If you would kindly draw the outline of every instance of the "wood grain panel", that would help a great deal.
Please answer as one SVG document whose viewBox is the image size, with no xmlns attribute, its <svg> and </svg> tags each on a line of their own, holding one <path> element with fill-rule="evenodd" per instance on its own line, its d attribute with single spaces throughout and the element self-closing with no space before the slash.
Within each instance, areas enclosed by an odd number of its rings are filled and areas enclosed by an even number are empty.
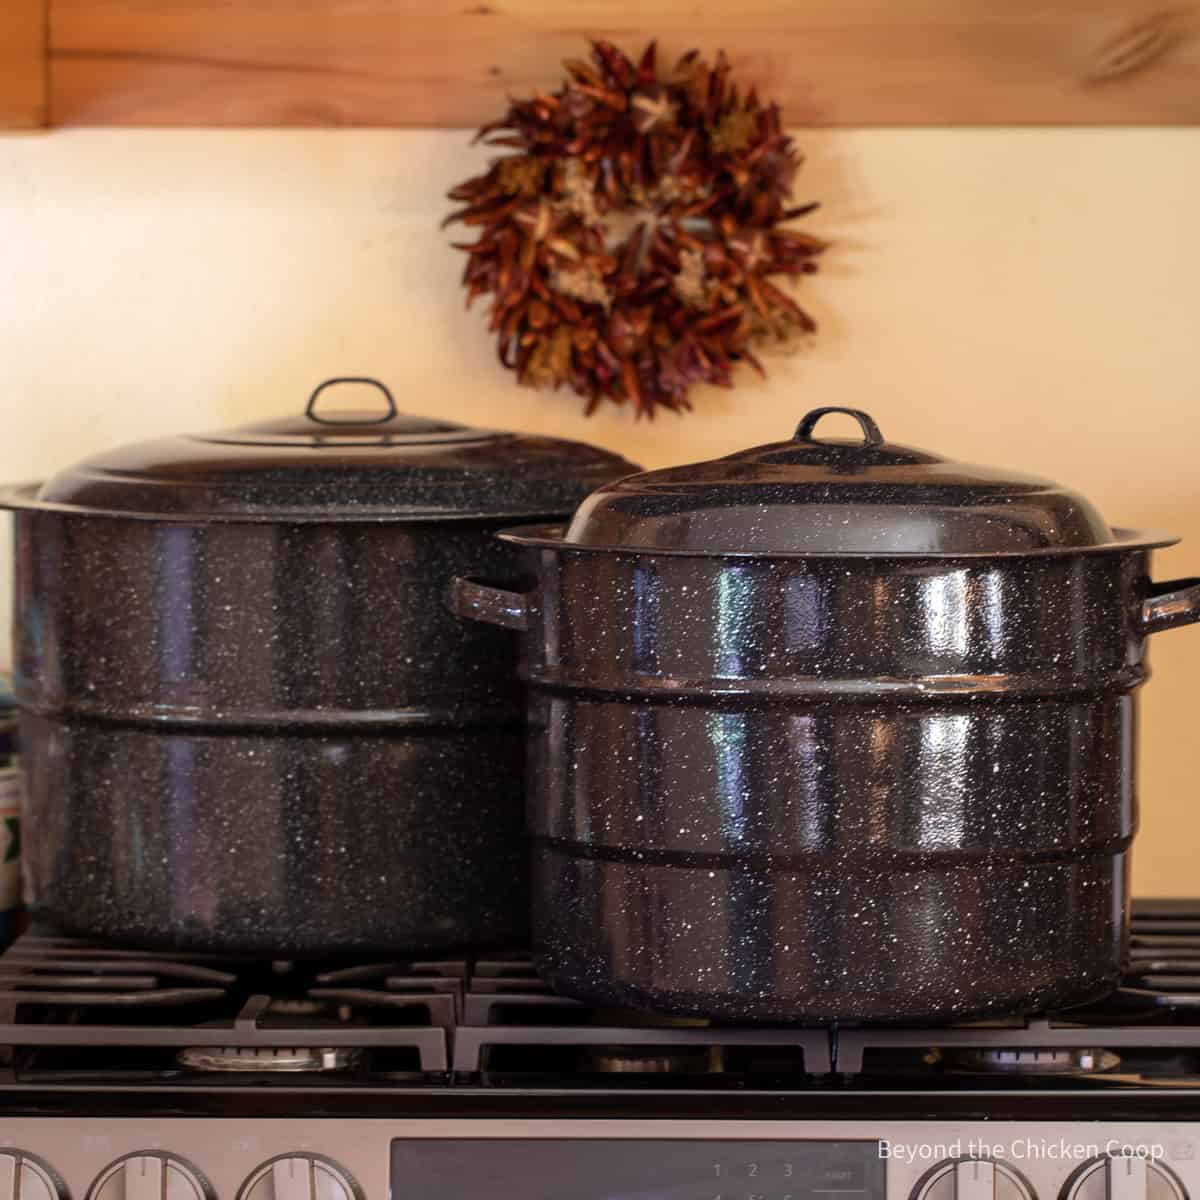
<svg viewBox="0 0 1200 1200">
<path fill-rule="evenodd" d="M 605 36 L 632 50 L 654 35 L 666 51 L 727 48 L 739 70 L 784 104 L 788 120 L 800 124 L 841 125 L 1061 123 L 1172 124 L 1200 122 L 1200 8 L 1195 1 L 1170 8 L 1137 0 L 623 0 L 206 0 L 53 0 L 51 26 L 52 120 L 70 124 L 222 125 L 475 125 L 500 111 L 506 95 L 556 84 L 561 57 L 580 54 L 585 36 Z"/>
<path fill-rule="evenodd" d="M 46 21 L 44 0 L 0 0 L 0 128 L 33 128 L 44 125 L 46 113 L 45 86 Z"/>
</svg>

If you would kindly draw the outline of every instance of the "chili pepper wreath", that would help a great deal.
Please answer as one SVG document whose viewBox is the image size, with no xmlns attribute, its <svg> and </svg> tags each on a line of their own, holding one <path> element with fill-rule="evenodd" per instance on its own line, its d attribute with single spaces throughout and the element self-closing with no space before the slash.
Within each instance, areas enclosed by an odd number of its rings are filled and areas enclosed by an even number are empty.
<svg viewBox="0 0 1200 1200">
<path fill-rule="evenodd" d="M 782 223 L 811 213 L 818 205 L 787 206 L 801 159 L 783 131 L 779 106 L 761 104 L 754 89 L 741 98 L 723 52 L 711 67 L 693 50 L 660 75 L 652 42 L 636 65 L 608 42 L 596 42 L 589 61 L 567 60 L 567 77 L 558 91 L 511 103 L 506 116 L 481 128 L 476 139 L 512 151 L 449 193 L 463 207 L 446 219 L 479 228 L 477 241 L 456 246 L 469 255 L 464 275 L 468 306 L 483 293 L 491 296 L 490 329 L 497 335 L 499 358 L 526 386 L 557 388 L 565 382 L 586 399 L 589 414 L 604 400 L 633 403 L 638 414 L 690 409 L 689 392 L 699 382 L 732 387 L 734 366 L 744 361 L 764 373 L 753 346 L 816 331 L 815 321 L 778 284 L 815 271 L 824 242 Z"/>
</svg>

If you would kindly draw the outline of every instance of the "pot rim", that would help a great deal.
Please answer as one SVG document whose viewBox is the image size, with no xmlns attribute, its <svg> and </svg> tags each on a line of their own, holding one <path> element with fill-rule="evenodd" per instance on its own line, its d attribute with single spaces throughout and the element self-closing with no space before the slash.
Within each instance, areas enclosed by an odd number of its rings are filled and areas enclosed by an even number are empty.
<svg viewBox="0 0 1200 1200">
<path fill-rule="evenodd" d="M 496 536 L 507 543 L 523 548 L 586 554 L 615 554 L 630 556 L 781 561 L 816 559 L 918 560 L 937 561 L 1012 559 L 1088 556 L 1165 548 L 1180 543 L 1181 537 L 1169 533 L 1113 527 L 1111 541 L 1083 546 L 1051 546 L 1020 550 L 951 551 L 907 550 L 878 551 L 856 550 L 820 551 L 715 551 L 706 549 L 585 544 L 565 541 L 566 523 L 531 523 L 500 530 Z"/>
<path fill-rule="evenodd" d="M 37 493 L 44 481 L 26 481 L 0 487 L 0 511 L 25 512 L 42 512 L 81 517 L 167 524 L 176 526 L 235 525 L 357 524 L 366 525 L 403 524 L 415 525 L 480 522 L 490 524 L 531 521 L 536 522 L 569 515 L 561 510 L 542 513 L 528 511 L 461 511 L 457 510 L 408 512 L 402 510 L 322 513 L 302 512 L 289 513 L 285 508 L 259 513 L 236 513 L 152 512 L 83 506 L 39 499 Z"/>
</svg>

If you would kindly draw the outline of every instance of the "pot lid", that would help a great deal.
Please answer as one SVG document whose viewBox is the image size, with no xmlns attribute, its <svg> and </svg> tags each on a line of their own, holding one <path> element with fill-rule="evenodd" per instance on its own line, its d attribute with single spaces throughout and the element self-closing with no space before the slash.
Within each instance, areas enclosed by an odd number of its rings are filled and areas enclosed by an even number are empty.
<svg viewBox="0 0 1200 1200">
<path fill-rule="evenodd" d="M 758 447 L 715 460 L 634 475 L 603 486 L 579 507 L 562 540 L 583 546 L 705 553 L 776 554 L 983 554 L 1094 547 L 1114 542 L 1114 534 L 1093 505 L 1081 495 L 1041 478 L 952 461 L 935 454 L 885 441 L 875 421 L 865 411 L 825 406 L 806 414 L 792 439 Z M 829 413 L 847 414 L 859 424 L 859 439 L 818 438 L 817 425 Z"/>
<path fill-rule="evenodd" d="M 339 377 L 318 385 L 302 414 L 215 432 L 171 437 L 129 445 L 88 458 L 39 487 L 15 489 L 2 502 L 8 505 L 143 518 L 252 521 L 405 520 L 569 514 L 583 496 L 600 484 L 638 468 L 613 453 L 573 441 L 479 429 L 443 421 L 400 414 L 390 390 L 374 379 Z M 369 385 L 381 401 L 374 410 L 336 409 L 323 393 L 339 384 Z"/>
</svg>

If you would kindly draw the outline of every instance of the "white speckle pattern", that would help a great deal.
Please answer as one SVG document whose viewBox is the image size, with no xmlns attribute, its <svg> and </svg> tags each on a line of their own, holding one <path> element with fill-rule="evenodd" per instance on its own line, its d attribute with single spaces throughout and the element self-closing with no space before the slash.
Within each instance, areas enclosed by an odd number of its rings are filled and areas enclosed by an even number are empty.
<svg viewBox="0 0 1200 1200">
<path fill-rule="evenodd" d="M 535 845 L 534 934 L 540 968 L 558 990 L 593 1001 L 741 1021 L 921 1021 L 1044 1008 L 1090 998 L 1115 982 L 1125 946 L 1129 848 L 1136 825 L 1133 774 L 1136 688 L 1144 677 L 1144 637 L 1138 618 L 1149 585 L 1146 549 L 997 559 L 678 556 L 546 547 L 540 541 L 526 560 L 541 579 L 523 669 L 531 685 L 531 819 Z"/>
</svg>

